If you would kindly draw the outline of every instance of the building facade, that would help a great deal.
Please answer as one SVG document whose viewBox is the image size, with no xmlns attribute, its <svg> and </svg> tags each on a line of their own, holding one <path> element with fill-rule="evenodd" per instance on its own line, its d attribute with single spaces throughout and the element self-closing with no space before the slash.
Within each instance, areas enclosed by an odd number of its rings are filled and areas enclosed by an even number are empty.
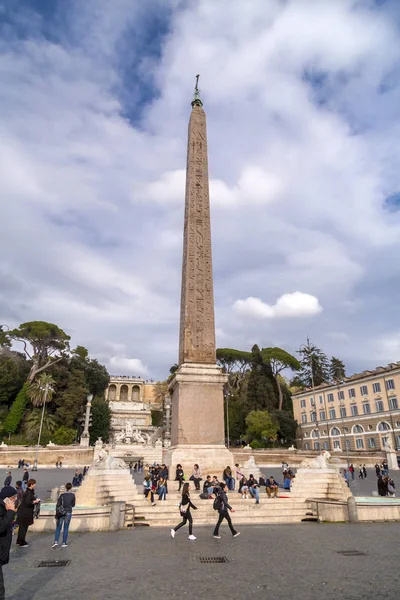
<svg viewBox="0 0 400 600">
<path fill-rule="evenodd" d="M 106 400 L 108 401 L 111 411 L 111 438 L 114 443 L 148 443 L 151 438 L 154 434 L 155 429 L 152 425 L 152 418 L 151 411 L 159 409 L 154 393 L 154 382 L 143 379 L 139 377 L 129 376 L 111 376 L 109 385 L 105 393 Z"/>
<path fill-rule="evenodd" d="M 400 452 L 400 361 L 346 378 L 338 384 L 324 384 L 314 388 L 314 392 L 310 389 L 292 395 L 294 416 L 299 426 L 298 430 L 297 447 L 304 450 L 355 451 L 381 451 L 388 446 Z"/>
</svg>

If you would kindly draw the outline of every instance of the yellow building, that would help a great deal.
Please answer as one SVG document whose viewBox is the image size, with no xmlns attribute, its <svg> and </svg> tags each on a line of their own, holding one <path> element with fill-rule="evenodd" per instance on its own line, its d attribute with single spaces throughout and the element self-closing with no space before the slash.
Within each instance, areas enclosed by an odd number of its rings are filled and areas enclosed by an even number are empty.
<svg viewBox="0 0 400 600">
<path fill-rule="evenodd" d="M 346 378 L 338 384 L 324 384 L 314 388 L 314 395 L 311 389 L 294 394 L 292 398 L 293 402 L 294 417 L 299 423 L 297 447 L 306 450 L 320 450 L 325 449 L 331 451 L 360 450 L 383 450 L 385 445 L 389 445 L 395 450 L 400 450 L 400 414 L 398 393 L 400 395 L 400 361 Z"/>
<path fill-rule="evenodd" d="M 105 393 L 106 399 L 110 402 L 134 402 L 148 404 L 156 404 L 156 400 L 154 394 L 154 380 L 145 380 L 139 377 L 129 376 L 110 376 L 110 383 Z"/>
</svg>

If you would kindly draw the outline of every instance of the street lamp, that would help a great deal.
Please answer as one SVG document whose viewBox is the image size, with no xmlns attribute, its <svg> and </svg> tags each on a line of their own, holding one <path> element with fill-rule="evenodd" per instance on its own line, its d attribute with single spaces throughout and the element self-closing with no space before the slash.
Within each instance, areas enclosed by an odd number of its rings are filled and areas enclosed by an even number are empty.
<svg viewBox="0 0 400 600">
<path fill-rule="evenodd" d="M 44 392 L 43 401 L 43 405 L 40 425 L 37 445 L 36 447 L 36 451 L 34 463 L 32 469 L 33 471 L 37 471 L 38 459 L 39 450 L 42 431 L 45 411 L 45 407 L 49 391 L 53 391 L 49 383 L 47 383 L 43 386 L 40 386 L 40 390 Z"/>
<path fill-rule="evenodd" d="M 309 359 L 310 373 L 311 377 L 311 381 L 313 400 L 313 411 L 315 415 L 315 427 L 317 432 L 318 444 L 318 450 L 320 451 L 322 450 L 322 446 L 317 415 L 317 412 L 315 396 L 315 390 L 313 369 L 311 348 L 309 338 L 307 338 L 307 345 L 302 345 L 299 350 L 304 350 Z"/>
<path fill-rule="evenodd" d="M 225 397 L 226 407 L 226 414 L 227 434 L 227 446 L 229 450 L 230 444 L 230 436 L 229 417 L 229 397 L 232 395 L 228 392 L 225 392 L 224 397 Z"/>
<path fill-rule="evenodd" d="M 87 397 L 87 403 L 86 408 L 85 419 L 84 430 L 81 436 L 80 445 L 86 447 L 90 446 L 89 445 L 89 426 L 90 418 L 91 406 L 91 402 L 93 398 L 93 394 L 88 394 Z"/>
</svg>

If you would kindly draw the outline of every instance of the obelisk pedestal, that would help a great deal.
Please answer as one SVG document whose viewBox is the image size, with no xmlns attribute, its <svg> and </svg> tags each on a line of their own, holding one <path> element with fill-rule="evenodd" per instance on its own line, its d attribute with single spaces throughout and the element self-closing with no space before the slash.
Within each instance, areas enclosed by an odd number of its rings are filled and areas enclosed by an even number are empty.
<svg viewBox="0 0 400 600">
<path fill-rule="evenodd" d="M 233 466 L 233 455 L 225 446 L 224 423 L 224 401 L 223 388 L 228 378 L 216 363 L 211 237 L 206 123 L 206 117 L 196 84 L 188 130 L 187 163 L 182 274 L 179 367 L 169 385 L 172 398 L 171 448 L 165 453 L 165 461 L 170 467 L 172 475 L 177 463 L 182 464 L 186 475 L 190 474 L 196 462 L 205 474 L 222 476 L 222 470 L 228 465 Z"/>
</svg>

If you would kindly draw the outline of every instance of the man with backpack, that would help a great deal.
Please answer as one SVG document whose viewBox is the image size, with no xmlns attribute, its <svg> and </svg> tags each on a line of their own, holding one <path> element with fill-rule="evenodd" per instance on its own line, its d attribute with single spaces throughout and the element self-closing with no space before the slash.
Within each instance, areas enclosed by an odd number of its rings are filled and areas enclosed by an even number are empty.
<svg viewBox="0 0 400 600">
<path fill-rule="evenodd" d="M 75 494 L 71 492 L 72 486 L 71 482 L 65 485 L 66 491 L 59 496 L 56 507 L 56 523 L 57 523 L 54 542 L 52 548 L 57 548 L 62 527 L 63 529 L 63 533 L 62 548 L 66 548 L 67 544 L 69 527 L 72 516 L 72 510 L 75 505 Z"/>
<path fill-rule="evenodd" d="M 225 482 L 223 482 L 219 485 L 221 486 L 219 490 L 215 490 L 216 494 L 217 494 L 213 504 L 214 509 L 218 511 L 219 517 L 216 525 L 214 531 L 213 535 L 215 539 L 221 539 L 221 536 L 219 534 L 219 528 L 223 520 L 226 519 L 231 532 L 234 538 L 240 535 L 240 532 L 238 532 L 234 529 L 229 512 L 234 512 L 234 510 L 229 504 L 227 494 L 227 486 Z"/>
</svg>

